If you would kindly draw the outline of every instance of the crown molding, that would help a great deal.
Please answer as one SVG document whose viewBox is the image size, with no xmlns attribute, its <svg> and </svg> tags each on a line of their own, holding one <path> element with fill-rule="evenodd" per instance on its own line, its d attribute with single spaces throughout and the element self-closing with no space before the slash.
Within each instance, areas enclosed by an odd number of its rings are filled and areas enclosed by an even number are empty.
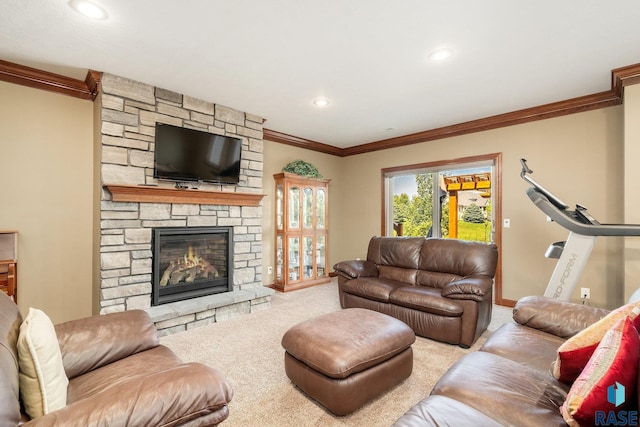
<svg viewBox="0 0 640 427">
<path fill-rule="evenodd" d="M 350 147 L 343 149 L 342 156 L 348 156 L 404 146 L 424 142 L 447 138 L 520 124 L 607 107 L 620 104 L 622 100 L 612 91 L 603 92 L 516 111 L 448 126 L 433 129 L 402 136 Z"/>
<path fill-rule="evenodd" d="M 310 140 L 295 136 L 269 129 L 265 128 L 263 130 L 263 138 L 271 141 L 316 151 L 327 154 L 338 156 L 342 156 L 343 149 L 330 145 Z"/>
<path fill-rule="evenodd" d="M 617 96 L 623 99 L 624 90 L 623 90 L 626 86 L 640 83 L 640 64 L 636 64 L 628 66 L 619 68 L 612 70 L 612 90 L 615 90 Z"/>
<path fill-rule="evenodd" d="M 622 104 L 624 93 L 624 87 L 640 83 L 640 63 L 611 70 L 611 89 L 607 91 L 488 117 L 476 120 L 428 130 L 393 138 L 376 141 L 346 148 L 342 148 L 265 128 L 263 132 L 264 139 L 284 144 L 341 157 L 349 156 L 393 148 L 510 126 Z M 0 60 L 0 80 L 63 94 L 82 99 L 94 100 L 100 90 L 100 72 L 89 70 L 84 81 Z"/>
<path fill-rule="evenodd" d="M 84 81 L 9 62 L 0 60 L 0 80 L 25 86 L 54 92 L 74 97 L 93 101 L 99 92 L 100 88 L 100 73 L 92 70 L 89 70 Z"/>
</svg>

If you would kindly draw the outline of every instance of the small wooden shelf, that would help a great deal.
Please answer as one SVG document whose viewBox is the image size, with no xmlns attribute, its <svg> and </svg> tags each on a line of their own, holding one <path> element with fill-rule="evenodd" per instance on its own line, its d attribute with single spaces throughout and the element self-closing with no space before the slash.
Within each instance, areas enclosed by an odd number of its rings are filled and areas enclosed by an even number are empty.
<svg viewBox="0 0 640 427">
<path fill-rule="evenodd" d="M 181 189 L 162 187 L 139 185 L 124 185 L 106 184 L 103 186 L 111 192 L 113 201 L 122 202 L 174 203 L 216 205 L 253 206 L 258 206 L 265 194 L 260 194 L 233 192 L 225 192 L 190 189 Z"/>
<path fill-rule="evenodd" d="M 17 231 L 13 230 L 0 230 L 0 291 L 4 292 L 9 296 L 17 303 Z"/>
</svg>

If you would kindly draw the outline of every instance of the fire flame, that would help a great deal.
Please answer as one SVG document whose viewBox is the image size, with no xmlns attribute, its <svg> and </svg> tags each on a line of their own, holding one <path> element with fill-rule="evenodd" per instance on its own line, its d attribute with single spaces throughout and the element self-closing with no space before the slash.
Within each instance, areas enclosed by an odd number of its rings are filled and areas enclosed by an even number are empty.
<svg viewBox="0 0 640 427">
<path fill-rule="evenodd" d="M 198 265 L 200 264 L 202 259 L 201 258 L 197 252 L 192 246 L 193 245 L 189 244 L 187 253 L 185 253 L 184 258 L 184 264 L 189 267 Z"/>
<path fill-rule="evenodd" d="M 183 257 L 178 256 L 175 260 L 170 261 L 169 266 L 165 269 L 159 282 L 159 286 L 174 285 L 181 282 L 190 283 L 198 279 L 207 279 L 219 277 L 219 273 L 215 266 L 211 265 L 207 260 L 199 256 L 198 252 L 189 243 L 187 251 Z"/>
</svg>

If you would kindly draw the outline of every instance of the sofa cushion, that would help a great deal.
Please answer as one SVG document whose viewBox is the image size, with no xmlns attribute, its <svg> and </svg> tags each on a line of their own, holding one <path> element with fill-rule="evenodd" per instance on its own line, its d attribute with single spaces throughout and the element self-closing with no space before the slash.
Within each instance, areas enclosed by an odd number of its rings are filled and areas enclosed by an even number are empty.
<svg viewBox="0 0 640 427">
<path fill-rule="evenodd" d="M 555 359 L 558 347 L 565 341 L 564 339 L 529 327 L 523 326 L 514 322 L 508 322 L 502 326 L 490 336 L 480 350 L 498 355 L 550 375 L 551 364 Z"/>
<path fill-rule="evenodd" d="M 560 405 L 564 402 L 569 387 L 557 381 L 547 372 L 542 372 L 488 352 L 478 351 L 466 355 L 453 365 L 440 379 L 433 389 L 431 394 L 445 396 L 469 406 L 491 418 L 500 424 L 524 427 L 557 426 L 565 424 L 559 410 Z"/>
<path fill-rule="evenodd" d="M 520 299 L 516 304 L 513 310 L 513 317 L 514 321 L 522 325 L 548 333 L 565 339 L 569 338 L 603 318 L 611 312 L 609 310 L 557 300 L 553 298 L 541 296 L 528 296 Z"/>
<path fill-rule="evenodd" d="M 87 398 L 112 387 L 120 387 L 125 384 L 147 376 L 159 371 L 169 370 L 182 364 L 181 360 L 167 347 L 160 345 L 149 350 L 137 353 L 125 358 L 90 371 L 74 378 L 69 381 L 68 392 L 68 405 Z"/>
<path fill-rule="evenodd" d="M 619 411 L 627 409 L 629 403 L 628 398 L 635 395 L 640 353 L 640 340 L 636 329 L 629 318 L 625 318 L 618 321 L 605 335 L 582 372 L 573 384 L 561 409 L 562 414 L 566 422 L 573 427 L 596 425 L 596 411 Z M 615 393 L 610 397 L 609 390 L 612 386 L 615 391 L 622 392 L 620 397 Z M 615 402 L 610 402 L 612 396 Z"/>
<path fill-rule="evenodd" d="M 362 277 L 357 279 L 353 279 L 345 282 L 341 285 L 341 291 L 373 300 L 383 302 L 388 302 L 390 293 L 395 289 L 396 289 L 406 286 L 408 284 L 388 279 L 383 279 L 375 277 Z"/>
<path fill-rule="evenodd" d="M 405 283 L 406 284 L 412 285 L 416 284 L 416 279 L 418 270 L 398 267 L 392 266 L 384 266 L 382 265 L 378 267 L 378 274 L 381 279 L 386 279 Z"/>
<path fill-rule="evenodd" d="M 168 368 L 164 365 L 157 368 L 154 372 L 143 375 L 134 375 L 130 378 L 122 378 L 117 386 L 105 387 L 95 393 L 74 402 L 59 410 L 46 415 L 38 419 L 38 425 L 74 427 L 99 426 L 151 426 L 158 427 L 195 426 L 212 426 L 217 425 L 229 416 L 228 403 L 232 400 L 233 393 L 229 384 L 217 370 L 198 363 L 184 363 Z M 142 352 L 130 357 L 135 357 L 147 352 Z M 126 360 L 121 360 L 114 363 L 119 364 Z M 98 370 L 110 367 L 106 365 Z M 71 381 L 79 380 L 82 376 Z"/>
<path fill-rule="evenodd" d="M 421 311 L 437 314 L 443 316 L 454 317 L 458 317 L 462 315 L 464 310 L 460 304 L 455 301 L 442 297 L 440 291 L 436 289 L 423 286 L 404 286 L 392 290 L 389 295 L 389 302 L 397 305 L 406 307 Z"/>
<path fill-rule="evenodd" d="M 369 243 L 367 256 L 367 260 L 373 262 L 378 265 L 383 265 L 392 266 L 410 269 L 417 269 L 420 259 L 420 252 L 425 239 L 422 237 L 397 237 L 393 238 L 381 237 L 373 237 Z"/>
<path fill-rule="evenodd" d="M 64 407 L 67 402 L 67 392 L 68 380 L 65 373 L 59 345 L 53 324 L 47 315 L 39 309 L 30 308 L 28 313 L 21 326 L 18 341 L 18 348 L 20 372 L 20 391 L 26 412 L 32 419 Z"/>
<path fill-rule="evenodd" d="M 586 328 L 569 339 L 558 349 L 558 355 L 553 368 L 553 375 L 562 382 L 571 382 L 575 380 L 584 368 L 603 337 L 610 328 L 620 320 L 628 316 L 636 328 L 640 328 L 640 302 L 625 305 L 611 312 L 606 316 L 597 322 Z"/>
<path fill-rule="evenodd" d="M 497 248 L 495 244 L 491 244 L 453 239 L 439 238 L 428 238 L 422 246 L 419 269 L 427 271 L 454 274 L 462 277 L 470 275 L 482 275 L 492 277 L 494 276 L 497 263 Z"/>
<path fill-rule="evenodd" d="M 441 427 L 479 426 L 486 427 L 499 427 L 502 425 L 495 421 L 488 416 L 480 412 L 469 406 L 444 396 L 431 395 L 416 404 L 391 426 L 394 427 L 428 427 L 426 426 Z"/>
<path fill-rule="evenodd" d="M 418 270 L 415 283 L 422 286 L 427 286 L 439 289 L 443 288 L 450 283 L 457 280 L 461 279 L 462 276 L 455 274 L 443 272 L 432 271 Z"/>
<path fill-rule="evenodd" d="M 99 315 L 78 319 L 55 325 L 66 373 L 70 379 L 113 362 L 127 357 L 132 354 L 152 348 L 158 345 L 159 341 L 155 325 L 148 314 L 142 310 L 128 310 L 128 311 Z M 86 344 L 90 341 L 91 345 Z"/>
</svg>

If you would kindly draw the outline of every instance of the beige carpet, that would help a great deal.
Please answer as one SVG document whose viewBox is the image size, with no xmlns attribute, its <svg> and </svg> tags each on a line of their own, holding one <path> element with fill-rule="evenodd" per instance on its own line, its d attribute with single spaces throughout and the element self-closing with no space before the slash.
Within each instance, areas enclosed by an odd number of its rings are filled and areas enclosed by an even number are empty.
<svg viewBox="0 0 640 427">
<path fill-rule="evenodd" d="M 230 406 L 230 417 L 222 424 L 226 427 L 281 426 L 389 426 L 413 405 L 428 394 L 440 376 L 460 357 L 479 348 L 490 333 L 511 319 L 511 309 L 496 306 L 489 330 L 469 350 L 419 337 L 414 345 L 414 373 L 401 384 L 349 416 L 335 417 L 305 395 L 290 382 L 284 371 L 283 360 L 284 351 L 280 344 L 281 337 L 290 327 L 302 321 L 315 316 L 340 309 L 337 293 L 337 285 L 335 281 L 329 284 L 287 293 L 276 293 L 272 298 L 272 305 L 270 309 L 161 338 L 161 343 L 171 348 L 185 361 L 197 361 L 211 366 L 223 372 L 234 388 L 234 396 Z"/>
</svg>

